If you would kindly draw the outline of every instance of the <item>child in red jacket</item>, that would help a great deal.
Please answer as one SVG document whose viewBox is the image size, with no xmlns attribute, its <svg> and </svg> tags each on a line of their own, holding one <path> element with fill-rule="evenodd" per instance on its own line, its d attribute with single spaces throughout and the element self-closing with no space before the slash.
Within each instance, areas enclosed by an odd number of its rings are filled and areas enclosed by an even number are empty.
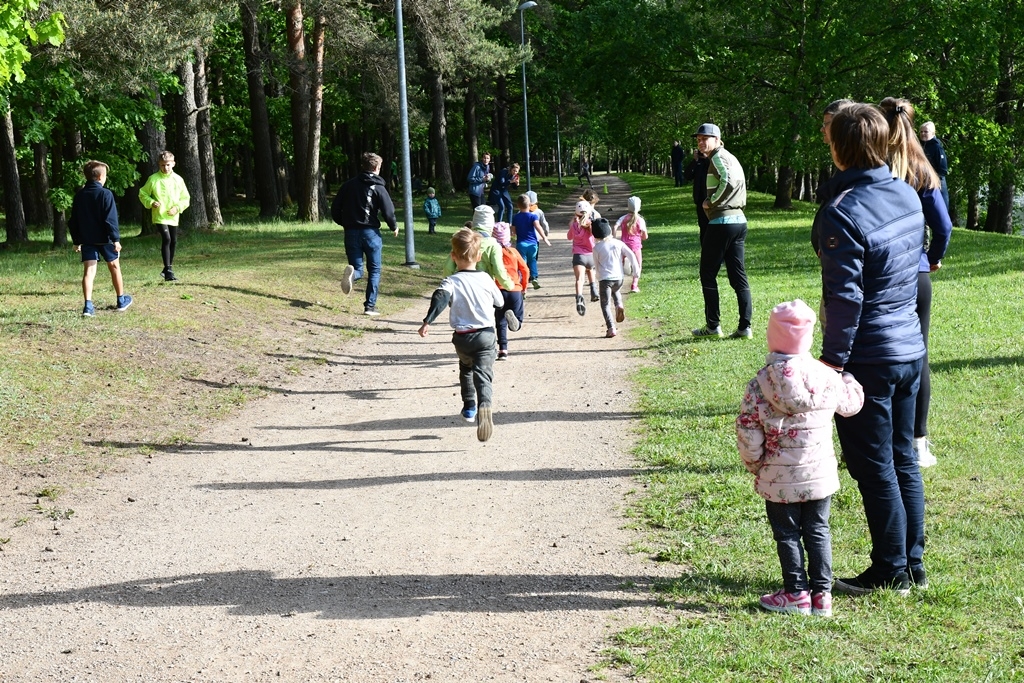
<svg viewBox="0 0 1024 683">
<path fill-rule="evenodd" d="M 515 286 L 510 290 L 503 289 L 498 282 L 504 302 L 503 307 L 495 309 L 495 320 L 499 348 L 497 359 L 504 360 L 508 358 L 508 346 L 507 331 L 518 332 L 524 319 L 524 298 L 530 275 L 526 262 L 516 249 L 511 246 L 510 225 L 504 222 L 496 222 L 492 235 L 502 248 L 503 265 Z"/>
</svg>

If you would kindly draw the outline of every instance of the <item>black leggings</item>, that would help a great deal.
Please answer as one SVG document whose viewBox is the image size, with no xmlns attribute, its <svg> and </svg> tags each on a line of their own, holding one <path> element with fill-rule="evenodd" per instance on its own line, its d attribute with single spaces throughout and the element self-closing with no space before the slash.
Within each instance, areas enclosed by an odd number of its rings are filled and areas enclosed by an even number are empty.
<svg viewBox="0 0 1024 683">
<path fill-rule="evenodd" d="M 932 297 L 932 285 L 929 272 L 918 272 L 918 281 L 917 312 L 919 318 L 926 351 L 922 365 L 919 391 L 917 397 L 914 430 L 914 438 L 927 436 L 927 423 L 930 404 L 930 371 L 927 352 L 930 323 L 930 313 Z"/>
<path fill-rule="evenodd" d="M 162 239 L 161 250 L 164 268 L 166 270 L 171 269 L 173 263 L 177 238 L 177 226 L 160 224 L 156 224 L 156 228 L 160 233 Z"/>
</svg>

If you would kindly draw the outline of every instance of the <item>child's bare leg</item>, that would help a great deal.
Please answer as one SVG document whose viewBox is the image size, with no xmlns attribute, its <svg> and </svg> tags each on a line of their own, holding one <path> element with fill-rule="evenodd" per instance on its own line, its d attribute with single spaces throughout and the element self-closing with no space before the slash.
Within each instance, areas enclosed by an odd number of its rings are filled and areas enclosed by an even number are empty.
<svg viewBox="0 0 1024 683">
<path fill-rule="evenodd" d="M 82 283 L 82 288 L 85 301 L 91 301 L 95 276 L 97 268 L 97 260 L 84 261 L 84 269 Z"/>
<path fill-rule="evenodd" d="M 124 294 L 123 278 L 120 268 L 120 263 L 119 259 L 106 263 L 110 272 L 114 289 L 117 296 L 119 297 Z M 95 261 L 94 263 L 94 275 L 95 273 Z"/>
<path fill-rule="evenodd" d="M 577 297 L 582 295 L 583 278 L 584 272 L 588 270 L 582 265 L 574 265 L 573 270 L 575 278 L 575 293 Z"/>
</svg>

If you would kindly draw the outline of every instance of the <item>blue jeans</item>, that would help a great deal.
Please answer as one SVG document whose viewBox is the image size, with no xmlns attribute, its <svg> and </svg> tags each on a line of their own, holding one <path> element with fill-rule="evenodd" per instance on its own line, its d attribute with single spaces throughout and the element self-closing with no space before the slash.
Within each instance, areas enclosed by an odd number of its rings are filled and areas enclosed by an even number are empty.
<svg viewBox="0 0 1024 683">
<path fill-rule="evenodd" d="M 368 274 L 368 280 L 364 307 L 368 309 L 375 307 L 378 294 L 382 265 L 382 240 L 379 230 L 368 228 L 364 229 L 344 229 L 346 255 L 348 262 L 355 270 L 353 278 L 357 281 L 363 277 L 364 257 Z"/>
<path fill-rule="evenodd" d="M 505 312 L 511 310 L 517 319 L 522 323 L 524 319 L 524 311 L 523 296 L 522 292 L 514 292 L 502 290 L 501 293 L 503 297 L 504 304 L 501 308 L 495 309 L 495 320 L 497 332 L 497 341 L 499 350 L 507 350 L 508 346 L 508 341 L 507 334 L 508 328 Z"/>
<path fill-rule="evenodd" d="M 798 503 L 780 503 L 766 501 L 767 516 L 772 528 L 782 569 L 785 590 L 790 593 L 808 590 L 818 592 L 831 590 L 832 580 L 832 556 L 829 520 L 831 496 L 823 499 Z M 804 568 L 804 552 L 806 548 L 807 569 Z"/>
<path fill-rule="evenodd" d="M 528 267 L 530 275 L 530 281 L 538 279 L 537 259 L 539 248 L 539 242 L 524 243 L 517 241 L 516 246 Z"/>
<path fill-rule="evenodd" d="M 872 543 L 870 577 L 879 581 L 891 580 L 902 572 L 923 567 L 924 545 L 924 489 L 913 445 L 914 424 L 922 361 L 918 359 L 912 362 L 884 365 L 849 363 L 845 368 L 864 386 L 865 404 L 859 413 L 850 417 L 835 416 L 837 431 L 849 473 L 857 482 L 862 498 Z"/>
</svg>

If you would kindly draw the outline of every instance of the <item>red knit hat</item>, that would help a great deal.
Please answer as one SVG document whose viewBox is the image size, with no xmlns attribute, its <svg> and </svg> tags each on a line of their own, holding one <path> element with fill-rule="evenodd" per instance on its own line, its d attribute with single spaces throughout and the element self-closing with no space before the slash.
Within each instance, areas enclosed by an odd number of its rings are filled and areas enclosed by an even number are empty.
<svg viewBox="0 0 1024 683">
<path fill-rule="evenodd" d="M 813 331 L 816 320 L 815 313 L 800 298 L 792 301 L 781 303 L 772 309 L 768 323 L 767 334 L 768 347 L 771 352 L 795 355 L 809 351 L 813 341 Z"/>
</svg>

